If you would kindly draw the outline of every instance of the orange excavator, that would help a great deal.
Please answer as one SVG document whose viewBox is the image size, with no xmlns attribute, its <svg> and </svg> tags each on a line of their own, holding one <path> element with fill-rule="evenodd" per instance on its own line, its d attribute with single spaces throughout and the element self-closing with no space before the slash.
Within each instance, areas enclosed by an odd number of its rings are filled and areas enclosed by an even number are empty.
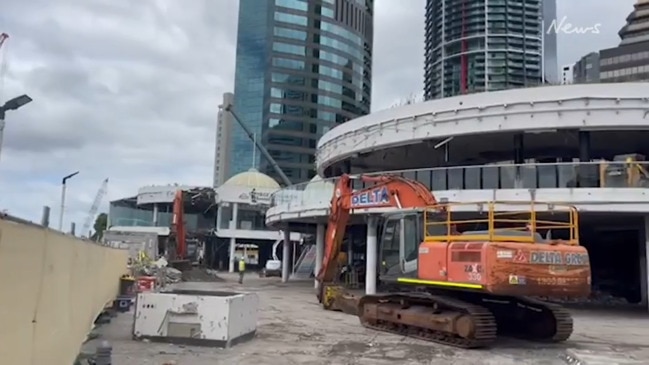
<svg viewBox="0 0 649 365">
<path fill-rule="evenodd" d="M 335 186 L 325 240 L 325 250 L 322 268 L 317 277 L 320 283 L 319 300 L 326 309 L 341 309 L 334 303 L 344 290 L 337 281 L 336 259 L 341 250 L 345 228 L 349 221 L 351 212 L 369 208 L 395 208 L 395 212 L 383 214 L 381 234 L 378 240 L 377 280 L 383 294 L 361 296 L 355 302 L 355 312 L 364 326 L 375 329 L 463 348 L 488 347 L 500 334 L 537 341 L 558 342 L 568 339 L 573 329 L 573 322 L 569 313 L 561 306 L 532 297 L 559 298 L 582 297 L 590 295 L 591 271 L 587 249 L 579 245 L 577 212 L 574 207 L 547 204 L 544 209 L 537 209 L 542 203 L 527 204 L 520 212 L 512 209 L 517 203 L 473 203 L 473 208 L 457 214 L 452 203 L 439 203 L 426 186 L 417 181 L 393 175 L 375 176 L 342 175 Z M 354 191 L 351 184 L 354 179 L 359 179 L 371 187 Z M 551 239 L 557 231 L 564 239 Z M 466 219 L 455 218 L 463 213 Z M 549 220 L 558 216 L 564 219 Z"/>
</svg>

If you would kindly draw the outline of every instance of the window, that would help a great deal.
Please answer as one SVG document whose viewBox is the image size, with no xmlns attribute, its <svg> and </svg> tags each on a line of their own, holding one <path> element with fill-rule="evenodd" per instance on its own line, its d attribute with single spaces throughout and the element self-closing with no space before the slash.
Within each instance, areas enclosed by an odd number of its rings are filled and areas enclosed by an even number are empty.
<svg viewBox="0 0 649 365">
<path fill-rule="evenodd" d="M 319 66 L 319 73 L 323 75 L 333 77 L 338 79 L 342 79 L 343 75 L 343 72 L 339 70 L 330 67 L 324 66 Z"/>
<path fill-rule="evenodd" d="M 326 96 L 320 95 L 318 95 L 318 101 L 317 99 L 318 104 L 331 107 L 340 109 L 342 106 L 342 102 L 341 100 Z"/>
<path fill-rule="evenodd" d="M 333 18 L 334 18 L 334 10 L 330 8 L 323 7 L 322 10 L 321 15 L 326 17 Z"/>
<path fill-rule="evenodd" d="M 320 40 L 319 43 L 323 45 L 328 46 L 352 55 L 360 59 L 364 58 L 361 51 L 356 47 L 339 40 L 325 36 L 320 36 Z"/>
<path fill-rule="evenodd" d="M 306 48 L 303 46 L 277 42 L 273 42 L 273 51 L 286 53 L 301 56 L 306 56 Z"/>
<path fill-rule="evenodd" d="M 316 21 L 316 28 L 338 35 L 347 39 L 360 46 L 364 45 L 363 44 L 363 40 L 359 36 L 340 26 L 324 21 Z"/>
<path fill-rule="evenodd" d="M 304 61 L 296 60 L 281 58 L 273 58 L 273 66 L 293 69 L 300 70 L 304 70 L 305 66 L 305 62 Z"/>
<path fill-rule="evenodd" d="M 341 85 L 326 81 L 322 80 L 318 80 L 318 88 L 321 90 L 342 94 L 342 89 L 343 89 Z"/>
<path fill-rule="evenodd" d="M 271 78 L 272 82 L 279 83 L 286 83 L 288 84 L 301 86 L 306 84 L 306 79 L 303 77 L 290 75 L 279 73 L 272 73 Z"/>
<path fill-rule="evenodd" d="M 349 59 L 327 51 L 322 50 L 318 52 L 319 54 L 319 59 L 324 60 L 335 63 L 339 65 L 346 65 L 349 63 Z"/>
<path fill-rule="evenodd" d="M 274 30 L 274 34 L 275 36 L 304 41 L 307 39 L 307 33 L 304 31 L 302 31 L 291 29 L 280 27 L 275 27 Z"/>
<path fill-rule="evenodd" d="M 275 3 L 278 6 L 294 9 L 298 10 L 307 11 L 308 7 L 308 3 L 302 0 L 276 0 Z"/>
<path fill-rule="evenodd" d="M 283 13 L 279 12 L 275 12 L 274 17 L 276 21 L 284 22 L 298 25 L 307 26 L 308 22 L 308 20 L 305 16 Z"/>
<path fill-rule="evenodd" d="M 275 88 L 271 88 L 271 93 L 270 91 L 271 97 L 278 98 L 282 98 L 283 96 L 283 92 L 281 89 Z"/>
<path fill-rule="evenodd" d="M 382 248 L 381 257 L 381 272 L 386 273 L 390 271 L 398 270 L 400 273 L 399 264 L 400 240 L 400 219 L 389 219 L 385 224 L 383 231 L 382 242 L 380 246 Z"/>
</svg>

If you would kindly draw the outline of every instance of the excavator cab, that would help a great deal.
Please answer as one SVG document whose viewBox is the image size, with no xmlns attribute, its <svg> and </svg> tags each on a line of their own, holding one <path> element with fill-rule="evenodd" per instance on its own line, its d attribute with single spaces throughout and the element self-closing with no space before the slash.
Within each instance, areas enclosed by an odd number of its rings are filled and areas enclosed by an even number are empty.
<svg viewBox="0 0 649 365">
<path fill-rule="evenodd" d="M 419 246 L 423 240 L 423 212 L 419 211 L 411 211 L 407 212 L 385 215 L 383 218 L 382 233 L 379 243 L 380 250 L 379 255 L 380 268 L 378 272 L 380 281 L 388 281 L 395 280 L 399 277 L 416 277 L 417 271 L 417 263 Z"/>
</svg>

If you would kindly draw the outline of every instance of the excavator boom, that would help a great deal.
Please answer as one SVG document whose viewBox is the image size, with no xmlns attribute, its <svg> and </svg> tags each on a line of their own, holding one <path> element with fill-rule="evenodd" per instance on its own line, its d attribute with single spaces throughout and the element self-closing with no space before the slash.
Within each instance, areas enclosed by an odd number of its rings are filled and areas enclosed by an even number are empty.
<svg viewBox="0 0 649 365">
<path fill-rule="evenodd" d="M 392 207 L 400 209 L 422 208 L 436 206 L 437 202 L 434 196 L 426 186 L 417 181 L 407 179 L 397 175 L 387 175 L 377 176 L 344 174 L 337 181 L 331 203 L 331 209 L 325 237 L 325 248 L 322 268 L 317 277 L 320 282 L 330 282 L 335 278 L 337 269 L 334 263 L 340 253 L 346 227 L 352 210 L 382 207 Z M 359 180 L 366 184 L 370 184 L 373 186 L 353 192 L 352 181 Z"/>
<path fill-rule="evenodd" d="M 183 199 L 184 195 L 182 189 L 178 189 L 176 192 L 173 203 L 173 211 L 172 230 L 175 235 L 176 244 L 175 249 L 176 260 L 185 260 L 187 252 L 186 247 L 186 234 L 184 222 L 184 201 Z"/>
</svg>

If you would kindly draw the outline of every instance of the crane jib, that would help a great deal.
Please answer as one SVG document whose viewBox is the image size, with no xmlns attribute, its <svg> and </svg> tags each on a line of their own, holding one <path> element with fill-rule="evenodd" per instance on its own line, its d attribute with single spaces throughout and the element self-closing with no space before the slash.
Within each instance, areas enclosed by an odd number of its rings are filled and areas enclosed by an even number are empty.
<svg viewBox="0 0 649 365">
<path fill-rule="evenodd" d="M 360 192 L 351 196 L 351 206 L 355 207 L 373 205 L 377 205 L 388 204 L 390 201 L 389 195 L 387 187 L 382 187 L 366 191 Z"/>
</svg>

